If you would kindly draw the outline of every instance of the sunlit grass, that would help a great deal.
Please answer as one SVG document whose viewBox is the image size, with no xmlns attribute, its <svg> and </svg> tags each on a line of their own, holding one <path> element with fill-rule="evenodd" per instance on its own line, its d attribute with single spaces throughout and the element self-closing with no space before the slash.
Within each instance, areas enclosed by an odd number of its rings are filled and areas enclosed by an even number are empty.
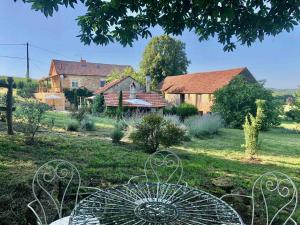
<svg viewBox="0 0 300 225">
<path fill-rule="evenodd" d="M 62 129 L 70 118 L 70 115 L 65 113 L 49 112 L 46 117 L 47 124 L 53 119 L 55 126 L 52 131 L 44 131 L 37 134 L 37 144 L 30 146 L 25 144 L 21 134 L 10 137 L 0 131 L 0 193 L 7 193 L 15 187 L 21 184 L 25 186 L 28 194 L 21 196 L 30 202 L 32 198 L 30 187 L 31 180 L 38 166 L 51 159 L 64 159 L 72 162 L 77 166 L 82 176 L 85 185 L 104 187 L 126 183 L 130 177 L 143 174 L 143 165 L 149 155 L 128 142 L 117 145 L 110 142 L 109 135 L 116 121 L 113 119 L 101 117 L 95 119 L 97 130 L 92 132 L 67 132 Z M 274 129 L 260 134 L 260 149 L 258 153 L 258 162 L 249 162 L 245 156 L 243 146 L 244 140 L 243 131 L 235 129 L 223 129 L 214 138 L 206 139 L 193 139 L 189 142 L 185 142 L 183 145 L 170 148 L 177 153 L 182 160 L 184 169 L 183 179 L 191 186 L 202 189 L 219 196 L 225 193 L 222 189 L 215 187 L 212 183 L 212 179 L 223 176 L 232 178 L 235 188 L 242 188 L 250 194 L 252 184 L 258 176 L 267 171 L 280 171 L 286 173 L 295 181 L 296 185 L 300 188 L 300 134 L 286 132 L 280 129 Z M 8 210 L 4 204 L 0 210 Z M 300 218 L 300 213 L 298 209 L 296 217 Z"/>
</svg>

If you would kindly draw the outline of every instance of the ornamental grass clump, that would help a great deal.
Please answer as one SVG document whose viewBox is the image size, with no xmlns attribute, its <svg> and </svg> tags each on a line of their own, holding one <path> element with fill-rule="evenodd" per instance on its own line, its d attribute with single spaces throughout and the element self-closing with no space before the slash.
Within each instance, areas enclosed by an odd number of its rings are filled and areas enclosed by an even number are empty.
<svg viewBox="0 0 300 225">
<path fill-rule="evenodd" d="M 113 143 L 120 143 L 121 139 L 123 138 L 125 134 L 124 135 L 124 130 L 122 129 L 122 125 L 121 125 L 117 123 L 114 128 L 112 132 L 111 133 L 110 137 L 111 137 Z"/>
<path fill-rule="evenodd" d="M 188 130 L 190 135 L 191 135 L 198 138 L 207 137 L 218 133 L 219 130 L 224 127 L 224 123 L 220 115 L 216 114 L 206 114 L 202 116 L 193 116 L 186 119 L 184 123 Z"/>
<path fill-rule="evenodd" d="M 79 123 L 81 124 L 81 129 L 82 129 L 86 131 L 92 131 L 96 130 L 95 122 L 92 118 L 91 116 L 87 115 L 82 119 L 83 120 Z"/>
<path fill-rule="evenodd" d="M 68 121 L 66 125 L 65 130 L 70 131 L 78 131 L 80 127 L 80 123 L 76 120 L 74 119 L 72 119 Z"/>
</svg>

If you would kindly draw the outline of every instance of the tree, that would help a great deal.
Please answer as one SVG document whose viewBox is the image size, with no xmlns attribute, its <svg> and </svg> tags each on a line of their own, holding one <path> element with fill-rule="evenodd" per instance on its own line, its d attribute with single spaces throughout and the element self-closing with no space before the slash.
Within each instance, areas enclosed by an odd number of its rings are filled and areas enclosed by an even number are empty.
<svg viewBox="0 0 300 225">
<path fill-rule="evenodd" d="M 117 112 L 117 119 L 120 120 L 122 118 L 123 114 L 123 94 L 121 90 L 119 93 L 118 105 Z"/>
<path fill-rule="evenodd" d="M 23 132 L 26 138 L 27 143 L 33 144 L 32 143 L 34 142 L 34 138 L 37 131 L 38 131 L 42 124 L 42 120 L 44 117 L 46 111 L 49 110 L 49 106 L 47 104 L 41 103 L 35 100 L 31 99 L 27 99 L 23 102 L 20 102 L 17 106 L 15 116 L 20 127 L 21 132 Z"/>
<path fill-rule="evenodd" d="M 266 117 L 264 111 L 265 113 L 265 106 L 266 102 L 267 101 L 258 99 L 256 102 L 257 108 L 256 117 L 254 117 L 250 112 L 245 118 L 245 124 L 243 125 L 245 137 L 245 144 L 246 154 L 250 156 L 250 159 L 254 159 L 258 149 L 258 143 L 259 132 Z"/>
<path fill-rule="evenodd" d="M 185 44 L 180 41 L 173 38 L 167 35 L 163 35 L 161 36 L 155 37 L 149 42 L 144 51 L 142 60 L 140 64 L 140 70 L 143 75 L 150 75 L 153 87 L 156 87 L 158 83 L 162 81 L 166 76 L 171 75 L 176 75 L 183 74 L 187 72 L 187 68 L 190 63 L 187 59 L 185 51 Z"/>
<path fill-rule="evenodd" d="M 106 79 L 106 82 L 112 82 L 112 81 L 120 79 L 124 77 L 130 76 L 139 82 L 143 84 L 145 83 L 145 76 L 137 72 L 131 67 L 127 67 L 122 71 L 117 70 L 113 70 L 108 76 Z"/>
<path fill-rule="evenodd" d="M 93 114 L 103 113 L 101 112 L 103 112 L 105 108 L 104 97 L 103 93 L 96 95 L 94 99 L 93 100 L 92 110 Z"/>
<path fill-rule="evenodd" d="M 299 89 L 296 91 L 295 96 L 295 104 L 299 109 L 300 107 L 300 86 Z"/>
<path fill-rule="evenodd" d="M 58 11 L 59 6 L 63 5 L 74 8 L 76 4 L 80 2 L 84 3 L 86 7 L 85 14 L 77 18 L 81 32 L 79 36 L 82 42 L 86 44 L 94 43 L 104 45 L 116 41 L 125 46 L 132 45 L 133 41 L 151 36 L 151 28 L 157 26 L 161 27 L 166 34 L 181 35 L 184 30 L 189 30 L 194 32 L 198 37 L 199 41 L 207 40 L 211 37 L 217 37 L 218 41 L 224 45 L 224 50 L 228 51 L 233 50 L 236 46 L 236 42 L 249 46 L 257 40 L 262 41 L 267 36 L 275 36 L 284 30 L 289 32 L 299 23 L 300 19 L 299 1 L 290 0 L 280 1 L 246 0 L 228 1 L 219 0 L 211 1 L 194 1 L 196 0 L 176 1 L 114 0 L 115 1 L 97 0 L 51 0 L 47 1 L 35 0 L 23 0 L 24 2 L 31 3 L 34 10 L 40 11 L 47 16 L 52 16 L 54 11 Z"/>
<path fill-rule="evenodd" d="M 266 118 L 262 125 L 262 129 L 265 130 L 269 127 L 279 125 L 280 123 L 279 114 L 280 116 L 282 110 L 281 105 L 272 95 L 271 91 L 264 88 L 264 83 L 260 82 L 254 82 L 254 83 L 246 81 L 243 77 L 239 76 L 234 79 L 226 86 L 218 90 L 214 94 L 214 104 L 212 108 L 212 111 L 220 113 L 225 122 L 227 126 L 235 128 L 241 128 L 244 123 L 245 118 L 249 113 L 255 116 L 256 114 L 256 99 L 266 100 L 266 104 L 265 111 Z"/>
</svg>

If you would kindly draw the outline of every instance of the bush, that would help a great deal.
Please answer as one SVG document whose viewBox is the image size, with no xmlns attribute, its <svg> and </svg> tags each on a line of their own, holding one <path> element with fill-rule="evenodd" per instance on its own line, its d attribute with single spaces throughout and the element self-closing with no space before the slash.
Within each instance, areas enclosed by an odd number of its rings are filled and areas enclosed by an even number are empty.
<svg viewBox="0 0 300 225">
<path fill-rule="evenodd" d="M 89 115 L 89 110 L 87 106 L 83 106 L 77 110 L 72 111 L 71 116 L 74 120 L 75 119 L 81 123 L 81 122 L 87 115 L 88 113 Z"/>
<path fill-rule="evenodd" d="M 188 130 L 191 135 L 196 137 L 199 138 L 212 135 L 217 133 L 224 125 L 222 118 L 217 114 L 206 114 L 202 116 L 194 116 L 190 117 L 185 120 L 185 124 Z"/>
<path fill-rule="evenodd" d="M 166 115 L 175 115 L 176 113 L 177 107 L 173 105 L 171 108 L 166 108 L 168 107 L 163 108 L 163 114 Z"/>
<path fill-rule="evenodd" d="M 105 114 L 106 116 L 111 117 L 116 117 L 117 115 L 117 108 L 115 107 L 106 107 Z"/>
<path fill-rule="evenodd" d="M 185 130 L 176 125 L 171 123 L 170 121 L 166 121 L 164 118 L 157 114 L 150 114 L 143 117 L 140 123 L 136 125 L 136 129 L 130 134 L 129 138 L 136 144 L 140 146 L 144 146 L 146 150 L 150 153 L 155 152 L 158 148 L 160 144 L 161 144 L 167 147 L 177 144 L 181 143 L 184 139 L 185 134 Z"/>
<path fill-rule="evenodd" d="M 264 115 L 266 101 L 264 100 L 257 100 L 256 102 L 257 108 L 256 117 L 255 117 L 251 114 L 247 115 L 245 119 L 245 123 L 243 127 L 244 128 L 245 140 L 245 146 L 244 144 L 246 154 L 250 156 L 250 159 L 254 159 L 255 156 L 258 149 L 259 141 L 258 143 L 259 132 L 261 129 L 261 127 L 265 118 L 265 113 Z"/>
<path fill-rule="evenodd" d="M 96 129 L 94 120 L 89 116 L 85 116 L 81 122 L 81 129 L 88 131 L 94 131 Z"/>
<path fill-rule="evenodd" d="M 183 103 L 179 105 L 176 110 L 176 114 L 180 117 L 181 120 L 183 120 L 188 117 L 190 116 L 197 115 L 198 113 L 198 109 L 194 105 L 187 103 Z"/>
<path fill-rule="evenodd" d="M 263 123 L 261 127 L 262 130 L 266 130 L 270 127 L 280 125 L 280 120 L 279 116 L 282 112 L 282 107 L 280 103 L 272 96 L 272 92 L 264 87 L 264 83 L 258 82 L 247 82 L 244 78 L 239 76 L 231 81 L 230 83 L 222 88 L 218 89 L 214 94 L 214 104 L 211 111 L 219 113 L 225 122 L 228 127 L 237 128 L 242 128 L 245 121 L 245 118 L 249 113 L 255 116 L 256 114 L 256 106 L 255 102 L 258 99 L 266 100 L 266 108 L 265 112 L 266 118 Z"/>
<path fill-rule="evenodd" d="M 173 145 L 179 144 L 186 139 L 185 137 L 186 131 L 179 126 L 169 121 L 166 121 L 165 125 L 161 128 L 161 133 L 164 135 L 161 135 L 160 140 L 160 144 L 161 144 L 166 147 L 169 147 Z"/>
<path fill-rule="evenodd" d="M 15 117 L 17 121 L 19 124 L 21 132 L 24 133 L 28 143 L 32 143 L 34 142 L 34 138 L 36 133 L 42 125 L 42 121 L 44 117 L 46 111 L 50 109 L 50 108 L 47 104 L 41 103 L 35 100 L 31 99 L 26 99 L 25 101 L 21 102 L 19 102 L 16 108 Z"/>
<path fill-rule="evenodd" d="M 292 120 L 298 122 L 299 124 L 300 120 L 300 109 L 296 108 L 294 108 L 290 110 L 285 113 L 286 116 Z"/>
<path fill-rule="evenodd" d="M 113 143 L 119 143 L 122 138 L 124 137 L 124 133 L 122 129 L 118 126 L 115 126 L 115 127 L 111 134 L 111 138 Z"/>
<path fill-rule="evenodd" d="M 80 123 L 76 120 L 73 119 L 69 121 L 68 122 L 65 129 L 68 131 L 78 131 L 80 127 Z"/>
<path fill-rule="evenodd" d="M 98 114 L 103 112 L 105 108 L 104 101 L 104 96 L 101 92 L 101 94 L 95 96 L 94 100 L 93 98 L 92 113 L 94 114 Z"/>
</svg>

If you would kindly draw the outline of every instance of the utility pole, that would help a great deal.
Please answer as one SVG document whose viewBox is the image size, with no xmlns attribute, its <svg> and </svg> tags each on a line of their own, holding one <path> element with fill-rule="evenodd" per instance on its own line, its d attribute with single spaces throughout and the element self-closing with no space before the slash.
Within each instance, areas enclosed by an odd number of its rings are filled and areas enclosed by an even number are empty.
<svg viewBox="0 0 300 225">
<path fill-rule="evenodd" d="M 27 65 L 26 78 L 29 79 L 30 78 L 29 71 L 29 45 L 27 41 L 26 45 L 27 49 Z"/>
</svg>

